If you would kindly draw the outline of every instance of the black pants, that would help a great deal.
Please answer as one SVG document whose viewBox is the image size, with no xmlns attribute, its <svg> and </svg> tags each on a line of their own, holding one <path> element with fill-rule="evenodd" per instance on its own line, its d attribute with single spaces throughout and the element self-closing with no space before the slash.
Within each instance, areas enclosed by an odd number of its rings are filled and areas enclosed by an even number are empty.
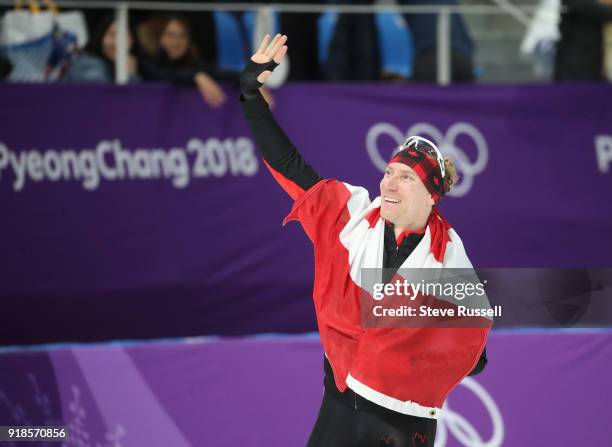
<svg viewBox="0 0 612 447">
<path fill-rule="evenodd" d="M 348 390 L 349 395 L 345 394 L 339 397 L 326 390 L 317 420 L 306 447 L 433 447 L 436 429 L 436 420 L 405 415 L 389 410 L 384 409 L 366 401 Z M 372 406 L 378 407 L 377 411 L 371 411 Z"/>
</svg>

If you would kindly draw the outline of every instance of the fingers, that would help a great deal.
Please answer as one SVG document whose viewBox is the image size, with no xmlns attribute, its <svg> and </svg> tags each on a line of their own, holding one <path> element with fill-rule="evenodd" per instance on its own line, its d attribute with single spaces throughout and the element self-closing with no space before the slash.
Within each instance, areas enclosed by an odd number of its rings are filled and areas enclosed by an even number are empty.
<svg viewBox="0 0 612 447">
<path fill-rule="evenodd" d="M 286 45 L 283 45 L 273 58 L 275 63 L 280 64 L 283 58 L 287 52 L 288 48 Z"/>
<path fill-rule="evenodd" d="M 279 40 L 281 37 L 281 35 L 280 34 L 276 34 L 272 41 L 269 44 L 264 51 L 264 55 L 267 57 L 271 59 L 272 55 L 272 49 Z"/>
<path fill-rule="evenodd" d="M 215 94 L 206 94 L 204 97 L 205 102 L 210 106 L 214 108 L 215 108 L 219 107 L 225 103 L 226 99 L 225 95 L 223 94 L 219 95 Z"/>
<path fill-rule="evenodd" d="M 225 94 L 222 89 L 218 88 L 219 89 L 214 90 L 211 95 L 211 101 L 213 105 L 213 107 L 218 107 L 225 103 L 226 99 L 226 98 Z"/>
<path fill-rule="evenodd" d="M 221 91 L 220 90 L 219 94 L 214 97 L 213 100 L 215 107 L 218 107 L 222 105 L 226 102 L 226 98 L 225 94 Z"/>
<path fill-rule="evenodd" d="M 270 40 L 270 35 L 268 34 L 266 34 L 263 38 L 256 52 L 257 53 L 263 53 L 267 47 L 268 44 Z"/>
<path fill-rule="evenodd" d="M 269 45 L 264 54 L 269 58 L 269 60 L 273 58 L 279 50 L 280 50 L 287 40 L 287 36 L 285 35 L 277 34 Z"/>
<path fill-rule="evenodd" d="M 276 34 L 270 42 L 270 35 L 266 34 L 263 38 L 256 52 L 252 55 L 251 60 L 257 63 L 265 63 L 273 59 L 278 65 L 287 51 L 287 47 L 285 44 L 287 41 L 287 35 Z"/>
</svg>

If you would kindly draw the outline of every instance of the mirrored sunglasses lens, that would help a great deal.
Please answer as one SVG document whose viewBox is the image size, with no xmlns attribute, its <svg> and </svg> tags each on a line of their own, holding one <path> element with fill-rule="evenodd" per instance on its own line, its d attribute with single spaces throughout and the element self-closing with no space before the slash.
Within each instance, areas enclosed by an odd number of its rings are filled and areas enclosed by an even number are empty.
<svg viewBox="0 0 612 447">
<path fill-rule="evenodd" d="M 435 159 L 437 159 L 437 153 L 434 147 L 433 147 L 428 143 L 421 140 L 416 140 L 411 142 L 406 146 L 406 149 L 411 149 L 419 151 L 427 154 L 431 156 Z"/>
</svg>

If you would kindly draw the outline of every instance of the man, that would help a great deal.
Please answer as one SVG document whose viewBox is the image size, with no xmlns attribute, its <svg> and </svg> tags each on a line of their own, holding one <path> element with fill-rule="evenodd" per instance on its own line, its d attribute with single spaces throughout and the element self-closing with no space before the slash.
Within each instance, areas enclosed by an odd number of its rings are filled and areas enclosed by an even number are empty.
<svg viewBox="0 0 612 447">
<path fill-rule="evenodd" d="M 472 268 L 459 237 L 434 206 L 448 191 L 457 178 L 451 162 L 444 159 L 432 143 L 420 137 L 411 137 L 404 144 L 401 151 L 390 161 L 380 185 L 380 196 L 371 202 L 367 191 L 332 179 L 324 179 L 304 160 L 275 120 L 258 91 L 287 51 L 286 36 L 277 35 L 271 43 L 267 35 L 241 75 L 241 102 L 244 113 L 267 165 L 275 178 L 295 202 L 292 211 L 284 221 L 298 220 L 315 246 L 315 279 L 313 296 L 319 330 L 324 350 L 325 392 L 318 419 L 308 442 L 308 446 L 353 447 L 362 445 L 433 446 L 437 419 L 446 396 L 468 373 L 481 371 L 486 362 L 485 346 L 491 322 L 482 318 L 473 327 L 449 328 L 415 327 L 374 327 L 363 324 L 360 300 L 368 297 L 369 289 L 363 276 L 364 269 L 391 269 L 391 277 L 385 278 L 386 283 L 399 279 L 398 269 L 410 267 L 421 269 Z"/>
</svg>

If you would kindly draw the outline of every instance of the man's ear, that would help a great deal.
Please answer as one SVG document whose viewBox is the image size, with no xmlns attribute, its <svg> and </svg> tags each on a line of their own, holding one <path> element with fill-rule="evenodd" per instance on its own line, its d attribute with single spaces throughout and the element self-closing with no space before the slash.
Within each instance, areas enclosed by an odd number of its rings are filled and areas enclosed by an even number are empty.
<svg viewBox="0 0 612 447">
<path fill-rule="evenodd" d="M 435 204 L 435 202 L 431 195 L 429 195 L 428 202 L 429 205 L 433 207 Z"/>
</svg>

